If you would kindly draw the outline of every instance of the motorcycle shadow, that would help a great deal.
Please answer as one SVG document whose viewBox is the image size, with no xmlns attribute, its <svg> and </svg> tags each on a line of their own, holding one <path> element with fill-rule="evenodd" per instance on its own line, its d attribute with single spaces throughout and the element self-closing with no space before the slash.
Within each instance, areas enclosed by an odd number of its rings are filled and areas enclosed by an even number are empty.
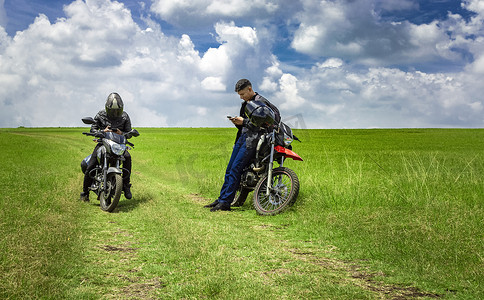
<svg viewBox="0 0 484 300">
<path fill-rule="evenodd" d="M 120 211 L 127 212 L 131 211 L 135 209 L 141 204 L 147 202 L 153 198 L 148 195 L 139 195 L 135 196 L 131 199 L 123 199 L 118 205 L 116 211 Z"/>
<path fill-rule="evenodd" d="M 127 199 L 123 197 L 120 200 L 118 204 L 114 210 L 111 213 L 129 212 L 134 210 L 140 205 L 153 199 L 150 195 L 134 195 L 132 199 Z M 96 206 L 100 207 L 100 205 L 98 201 L 96 205 Z"/>
<path fill-rule="evenodd" d="M 254 210 L 252 203 L 245 203 L 241 206 L 231 206 L 231 210 L 234 211 L 242 212 L 245 211 L 249 211 Z"/>
</svg>

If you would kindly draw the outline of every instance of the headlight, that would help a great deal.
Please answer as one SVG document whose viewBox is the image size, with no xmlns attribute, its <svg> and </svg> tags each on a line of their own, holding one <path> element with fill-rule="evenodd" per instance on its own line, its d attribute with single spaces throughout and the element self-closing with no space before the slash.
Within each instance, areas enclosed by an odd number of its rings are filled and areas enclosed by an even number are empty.
<svg viewBox="0 0 484 300">
<path fill-rule="evenodd" d="M 119 144 L 114 142 L 110 140 L 107 141 L 111 149 L 112 153 L 113 153 L 116 155 L 123 155 L 126 149 L 126 145 L 122 144 Z"/>
<path fill-rule="evenodd" d="M 126 149 L 126 145 L 122 144 L 113 143 L 112 147 L 111 145 L 112 151 L 113 153 L 120 156 L 124 153 Z"/>
</svg>

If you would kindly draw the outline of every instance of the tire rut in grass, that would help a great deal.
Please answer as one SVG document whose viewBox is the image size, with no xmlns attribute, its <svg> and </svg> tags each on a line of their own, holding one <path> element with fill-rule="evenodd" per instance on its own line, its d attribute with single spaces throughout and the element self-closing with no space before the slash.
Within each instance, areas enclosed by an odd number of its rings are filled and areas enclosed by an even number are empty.
<svg viewBox="0 0 484 300">
<path fill-rule="evenodd" d="M 138 239 L 130 232 L 125 229 L 118 229 L 110 235 L 114 238 L 98 244 L 96 247 L 101 253 L 99 259 L 99 263 L 105 263 L 109 260 L 109 271 L 104 276 L 110 280 L 115 281 L 119 284 L 106 290 L 103 296 L 108 299 L 150 299 L 155 298 L 156 291 L 160 289 L 164 286 L 160 278 L 156 277 L 152 278 L 147 278 L 141 275 L 143 264 L 139 261 L 138 254 Z M 113 220 L 108 223 L 117 224 Z"/>
<path fill-rule="evenodd" d="M 343 284 L 355 285 L 365 290 L 370 291 L 376 294 L 379 299 L 391 299 L 395 300 L 402 299 L 435 298 L 441 298 L 444 296 L 435 293 L 431 293 L 423 291 L 415 287 L 409 286 L 401 286 L 393 284 L 387 284 L 377 279 L 386 276 L 383 272 L 375 272 L 366 267 L 354 262 L 341 260 L 324 256 L 324 254 L 317 254 L 315 251 L 290 248 L 285 250 L 290 252 L 295 259 L 316 265 L 339 275 Z M 273 232 L 284 230 L 290 225 L 284 224 L 280 225 L 264 224 L 254 226 L 254 228 Z M 205 198 L 199 194 L 189 194 L 189 196 L 195 203 L 207 203 L 211 200 Z M 277 269 L 266 273 L 274 272 L 281 273 L 290 273 L 292 270 L 284 269 Z M 326 252 L 334 252 L 336 247 L 330 245 Z M 281 244 L 286 244 L 288 241 L 281 241 Z"/>
<path fill-rule="evenodd" d="M 444 296 L 435 293 L 431 293 L 423 291 L 415 287 L 403 286 L 388 284 L 378 280 L 377 278 L 387 276 L 382 272 L 374 272 L 365 267 L 364 267 L 357 263 L 349 261 L 345 261 L 321 256 L 309 251 L 302 251 L 299 249 L 288 249 L 296 259 L 305 261 L 316 265 L 339 274 L 343 274 L 342 279 L 343 282 L 358 286 L 363 289 L 368 290 L 377 294 L 380 299 L 406 299 L 429 298 L 441 298 Z"/>
</svg>

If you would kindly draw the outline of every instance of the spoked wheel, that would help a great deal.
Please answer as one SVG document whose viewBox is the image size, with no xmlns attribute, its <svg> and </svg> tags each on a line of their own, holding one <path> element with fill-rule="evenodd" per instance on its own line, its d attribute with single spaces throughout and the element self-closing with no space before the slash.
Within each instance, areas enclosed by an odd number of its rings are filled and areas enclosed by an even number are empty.
<svg viewBox="0 0 484 300">
<path fill-rule="evenodd" d="M 232 200 L 231 206 L 234 207 L 238 207 L 242 206 L 245 202 L 247 197 L 250 192 L 250 190 L 245 188 L 240 187 L 237 191 L 233 201 Z"/>
<path fill-rule="evenodd" d="M 254 191 L 253 205 L 258 214 L 263 215 L 274 215 L 282 212 L 294 204 L 297 198 L 299 190 L 299 181 L 295 172 L 288 168 L 284 167 L 273 169 L 272 176 L 272 187 L 269 188 L 269 194 L 267 194 L 267 185 L 268 179 L 267 174 L 260 179 Z"/>
<path fill-rule="evenodd" d="M 121 195 L 122 189 L 122 175 L 114 173 L 107 174 L 107 194 L 102 190 L 100 197 L 100 206 L 103 211 L 112 212 L 116 207 L 119 201 Z"/>
</svg>

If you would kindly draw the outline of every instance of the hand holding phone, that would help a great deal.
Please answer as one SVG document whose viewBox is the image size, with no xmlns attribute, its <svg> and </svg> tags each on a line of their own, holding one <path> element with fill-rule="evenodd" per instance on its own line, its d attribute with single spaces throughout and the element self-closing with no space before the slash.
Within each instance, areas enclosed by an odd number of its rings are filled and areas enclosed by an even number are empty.
<svg viewBox="0 0 484 300">
<path fill-rule="evenodd" d="M 234 117 L 230 117 L 230 119 L 229 120 L 235 125 L 239 126 L 243 124 L 243 118 L 241 117 L 237 117 L 238 116 Z M 228 115 L 227 117 L 229 117 Z"/>
</svg>

